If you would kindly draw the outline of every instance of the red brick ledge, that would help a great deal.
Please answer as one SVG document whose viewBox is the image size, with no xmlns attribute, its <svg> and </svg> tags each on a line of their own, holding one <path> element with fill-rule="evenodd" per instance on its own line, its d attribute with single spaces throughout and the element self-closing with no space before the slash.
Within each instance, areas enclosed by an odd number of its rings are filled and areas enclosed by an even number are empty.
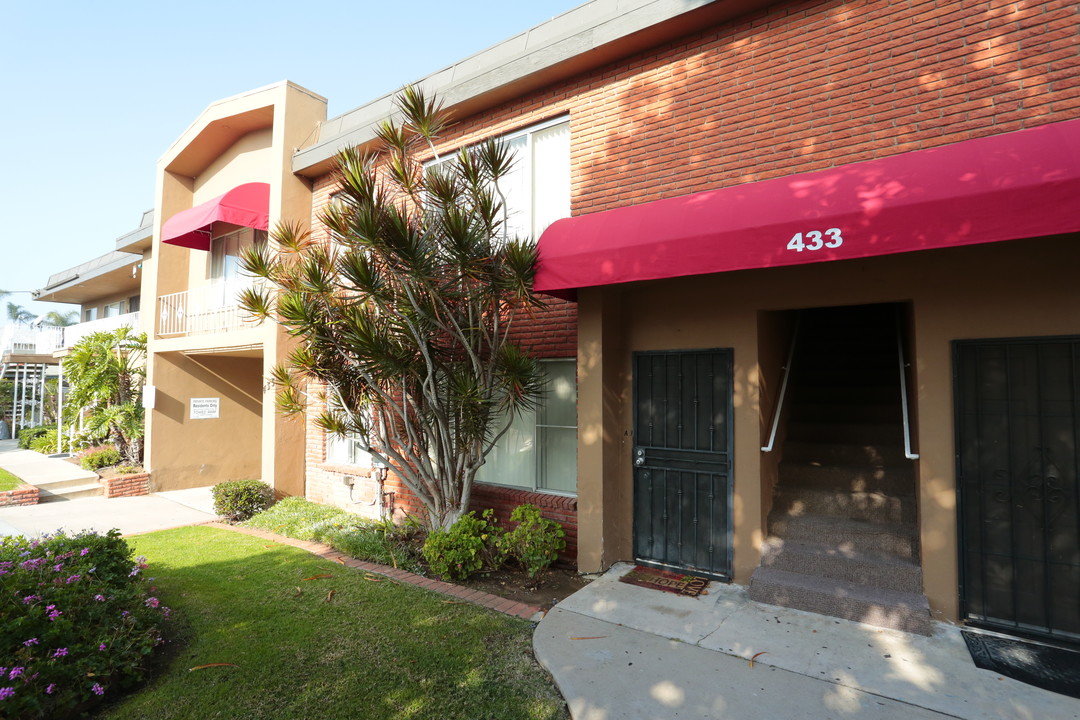
<svg viewBox="0 0 1080 720">
<path fill-rule="evenodd" d="M 35 486 L 25 483 L 11 490 L 0 492 L 0 507 L 20 506 L 35 505 L 39 503 L 39 489 Z"/>
<path fill-rule="evenodd" d="M 149 495 L 149 472 L 120 475 L 109 478 L 99 478 L 99 482 L 102 486 L 104 497 L 109 498 Z"/>
<path fill-rule="evenodd" d="M 298 540 L 282 536 L 266 531 L 236 526 L 218 522 L 208 522 L 206 526 L 228 530 L 303 549 L 323 558 L 337 562 L 345 566 L 381 575 L 395 581 L 450 596 L 456 599 L 490 609 L 508 615 L 528 620 L 538 620 L 543 614 L 542 608 L 518 602 L 480 591 L 431 578 L 420 576 L 410 572 L 383 565 L 355 559 L 342 553 L 323 543 Z"/>
</svg>

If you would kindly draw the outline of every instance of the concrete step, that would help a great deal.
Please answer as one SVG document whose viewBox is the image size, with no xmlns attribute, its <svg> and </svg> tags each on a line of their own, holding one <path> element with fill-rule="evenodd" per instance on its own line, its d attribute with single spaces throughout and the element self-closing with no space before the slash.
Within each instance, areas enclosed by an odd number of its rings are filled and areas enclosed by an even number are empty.
<svg viewBox="0 0 1080 720">
<path fill-rule="evenodd" d="M 98 476 L 96 473 L 85 471 L 68 473 L 66 477 L 59 477 L 33 480 L 29 482 L 43 491 L 48 491 L 54 493 L 62 492 L 66 489 L 79 487 L 98 482 Z"/>
<path fill-rule="evenodd" d="M 919 564 L 884 553 L 857 551 L 845 545 L 834 545 L 786 540 L 772 535 L 763 542 L 761 566 L 775 569 L 812 575 L 903 592 L 922 593 L 922 573 Z"/>
<path fill-rule="evenodd" d="M 773 511 L 768 518 L 769 533 L 791 541 L 831 545 L 844 551 L 888 554 L 900 559 L 919 562 L 919 546 L 917 528 L 912 524 L 890 523 L 880 523 L 861 520 L 820 515 L 789 515 Z"/>
<path fill-rule="evenodd" d="M 790 441 L 880 445 L 903 443 L 903 429 L 901 423 L 840 422 L 810 421 L 789 422 L 787 436 Z"/>
<path fill-rule="evenodd" d="M 50 484 L 37 486 L 39 490 L 39 503 L 54 502 L 101 496 L 105 491 L 99 482 L 95 482 L 61 488 L 53 488 Z"/>
<path fill-rule="evenodd" d="M 836 443 L 789 440 L 785 442 L 782 449 L 784 460 L 789 462 L 824 465 L 856 465 L 868 467 L 899 466 L 910 462 L 905 458 L 902 443 L 902 438 L 898 438 L 899 442 L 883 443 Z"/>
<path fill-rule="evenodd" d="M 928 602 L 924 594 L 888 590 L 830 578 L 818 577 L 760 566 L 752 573 L 748 595 L 752 600 L 831 616 L 888 628 L 930 636 L 931 626 Z"/>
<path fill-rule="evenodd" d="M 778 486 L 774 498 L 773 513 L 800 516 L 812 515 L 840 517 L 882 523 L 915 524 L 917 516 L 917 503 L 914 495 L 890 495 L 885 493 L 860 491 L 842 492 L 835 490 Z"/>
<path fill-rule="evenodd" d="M 914 469 L 909 465 L 876 467 L 835 465 L 826 466 L 785 460 L 780 463 L 778 470 L 779 486 L 784 487 L 794 487 L 849 492 L 853 491 L 872 492 L 901 495 L 913 495 L 915 491 Z"/>
</svg>

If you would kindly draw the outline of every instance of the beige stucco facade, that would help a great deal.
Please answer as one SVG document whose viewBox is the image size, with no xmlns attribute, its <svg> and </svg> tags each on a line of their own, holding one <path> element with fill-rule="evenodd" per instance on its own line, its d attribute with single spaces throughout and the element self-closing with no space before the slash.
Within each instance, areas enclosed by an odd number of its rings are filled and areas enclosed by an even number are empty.
<svg viewBox="0 0 1080 720">
<path fill-rule="evenodd" d="M 597 571 L 619 560 L 632 560 L 632 353 L 640 351 L 733 348 L 734 473 L 733 506 L 734 581 L 745 584 L 759 563 L 777 458 L 763 452 L 789 336 L 784 328 L 793 309 L 894 302 L 907 307 L 909 344 L 913 351 L 913 435 L 916 449 L 918 508 L 924 588 L 936 619 L 958 619 L 958 536 L 952 340 L 1073 335 L 1080 334 L 1080 298 L 1073 277 L 1080 264 L 1080 237 L 1058 236 L 845 261 L 583 289 L 579 290 L 579 456 L 580 570 Z"/>
<path fill-rule="evenodd" d="M 153 387 L 153 407 L 147 411 L 146 462 L 157 490 L 209 485 L 234 479 L 259 478 L 284 495 L 304 494 L 303 425 L 282 418 L 275 410 L 273 387 L 265 381 L 272 367 L 283 360 L 289 348 L 288 338 L 275 323 L 255 324 L 236 307 L 235 287 L 218 292 L 211 276 L 210 252 L 162 243 L 162 227 L 173 215 L 208 202 L 239 185 L 256 182 L 270 185 L 269 229 L 281 220 L 308 219 L 311 213 L 311 186 L 291 171 L 292 153 L 325 118 L 326 100 L 292 83 L 282 82 L 214 103 L 203 112 L 157 163 L 157 211 L 152 244 L 142 248 L 144 272 L 142 295 L 149 340 L 147 384 Z M 192 399 L 216 399 L 216 417 L 192 417 Z M 224 222 L 208 228 L 215 239 L 239 228 Z"/>
</svg>

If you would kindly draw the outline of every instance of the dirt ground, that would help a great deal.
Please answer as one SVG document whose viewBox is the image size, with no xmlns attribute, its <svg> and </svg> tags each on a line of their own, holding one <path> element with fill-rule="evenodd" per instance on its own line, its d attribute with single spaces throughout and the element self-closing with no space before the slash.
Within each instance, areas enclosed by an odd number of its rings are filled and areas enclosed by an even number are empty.
<svg viewBox="0 0 1080 720">
<path fill-rule="evenodd" d="M 457 581 L 458 584 L 520 602 L 538 606 L 546 610 L 583 587 L 589 583 L 588 579 L 567 568 L 556 567 L 548 570 L 535 578 L 529 578 L 525 571 L 512 568 L 504 568 L 497 571 L 479 573 L 466 581 Z"/>
</svg>

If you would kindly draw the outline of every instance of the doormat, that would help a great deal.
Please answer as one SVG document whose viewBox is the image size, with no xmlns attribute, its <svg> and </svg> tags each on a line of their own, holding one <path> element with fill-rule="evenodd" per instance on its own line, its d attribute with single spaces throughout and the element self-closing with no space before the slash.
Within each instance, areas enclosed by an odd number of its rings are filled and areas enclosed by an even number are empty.
<svg viewBox="0 0 1080 720">
<path fill-rule="evenodd" d="M 622 582 L 642 587 L 655 589 L 675 594 L 693 597 L 706 594 L 709 585 L 709 581 L 701 577 L 638 565 L 618 579 Z"/>
<path fill-rule="evenodd" d="M 962 634 L 976 666 L 1046 690 L 1080 699 L 1080 652 L 1060 648 L 1018 638 L 1006 637 L 963 629 Z"/>
</svg>

